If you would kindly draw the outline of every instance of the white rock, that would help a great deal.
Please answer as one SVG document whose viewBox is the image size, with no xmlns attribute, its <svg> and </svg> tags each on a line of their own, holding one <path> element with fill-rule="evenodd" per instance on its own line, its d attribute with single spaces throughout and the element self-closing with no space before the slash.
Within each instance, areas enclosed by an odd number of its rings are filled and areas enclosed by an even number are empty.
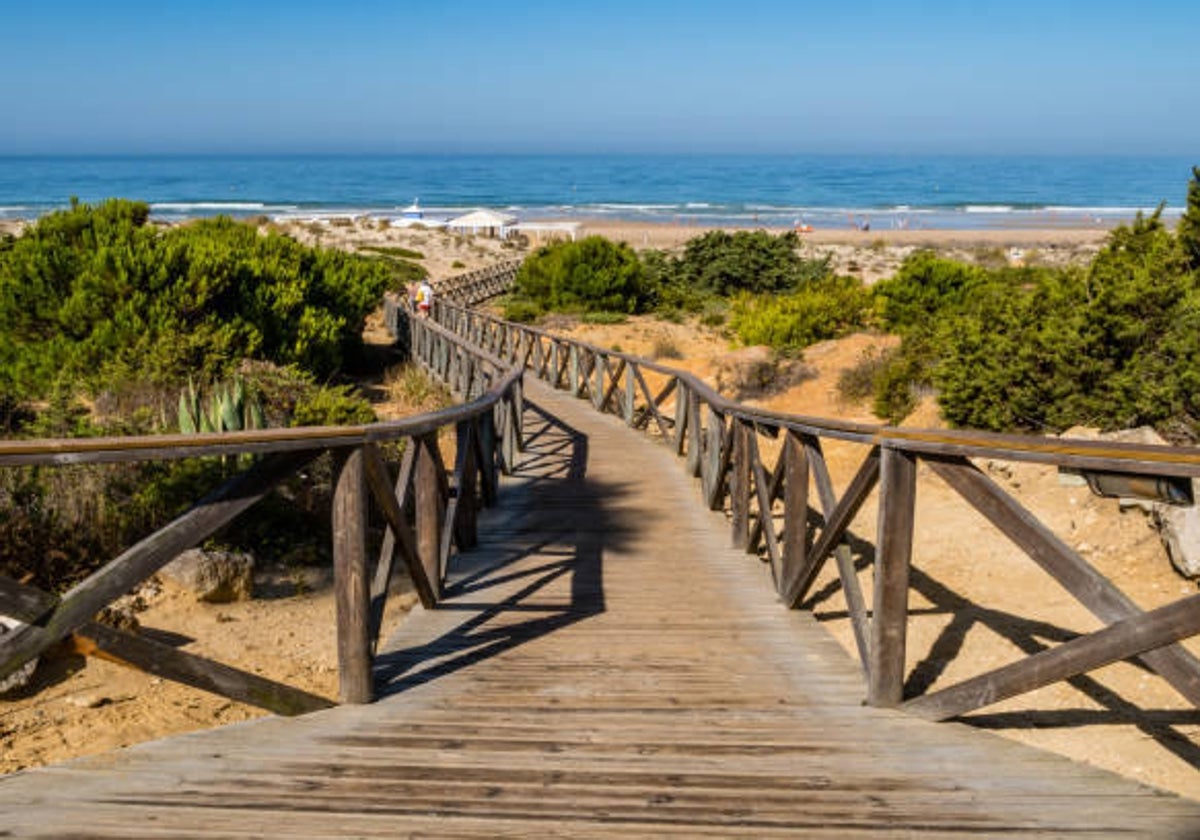
<svg viewBox="0 0 1200 840">
<path fill-rule="evenodd" d="M 197 600 L 215 603 L 222 603 L 252 599 L 254 559 L 250 554 L 192 549 L 181 554 L 161 570 L 164 576 L 196 594 Z"/>
</svg>

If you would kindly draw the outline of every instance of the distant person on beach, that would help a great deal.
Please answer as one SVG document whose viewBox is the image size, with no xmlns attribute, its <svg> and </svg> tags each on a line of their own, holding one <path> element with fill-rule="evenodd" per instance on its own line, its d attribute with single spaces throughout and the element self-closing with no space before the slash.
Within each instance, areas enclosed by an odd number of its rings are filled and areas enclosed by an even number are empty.
<svg viewBox="0 0 1200 840">
<path fill-rule="evenodd" d="M 417 290 L 416 299 L 417 313 L 423 317 L 428 317 L 431 311 L 433 300 L 433 290 L 428 280 L 423 280 L 420 284 Z"/>
<path fill-rule="evenodd" d="M 417 303 L 418 285 L 414 282 L 410 282 L 407 286 L 406 290 L 408 299 L 409 311 L 414 314 L 417 314 Z"/>
</svg>

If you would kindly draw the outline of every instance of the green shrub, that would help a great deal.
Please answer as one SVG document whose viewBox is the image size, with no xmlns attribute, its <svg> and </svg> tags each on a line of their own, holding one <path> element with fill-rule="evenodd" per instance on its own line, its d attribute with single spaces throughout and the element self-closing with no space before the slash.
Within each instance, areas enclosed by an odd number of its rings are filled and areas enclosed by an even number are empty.
<svg viewBox="0 0 1200 840">
<path fill-rule="evenodd" d="M 1176 234 L 1188 263 L 1189 270 L 1200 271 L 1200 167 L 1192 167 L 1192 176 L 1187 189 L 1186 209 L 1177 226 Z"/>
<path fill-rule="evenodd" d="M 603 237 L 593 236 L 574 242 L 557 242 L 544 246 L 524 261 L 515 281 L 514 295 L 532 302 L 544 311 L 577 312 L 614 312 L 630 314 L 644 310 L 649 302 L 643 268 L 636 255 L 627 245 L 613 243 Z"/>
<path fill-rule="evenodd" d="M 934 359 L 931 345 L 918 340 L 908 339 L 900 347 L 886 355 L 874 376 L 873 389 L 872 411 L 875 416 L 892 424 L 899 424 L 916 409 L 921 393 L 929 391 L 931 384 L 931 369 Z"/>
<path fill-rule="evenodd" d="M 390 282 L 390 268 L 381 261 L 303 246 L 288 238 L 220 217 L 162 231 L 146 225 L 148 210 L 145 204 L 115 200 L 92 207 L 82 204 L 44 217 L 0 254 L 0 391 L 24 400 L 44 398 L 51 383 L 63 375 L 89 393 L 132 382 L 177 388 L 191 376 L 205 382 L 225 377 L 245 357 L 301 366 L 326 379 L 360 348 L 362 324 Z"/>
<path fill-rule="evenodd" d="M 763 231 L 740 231 L 732 233 L 718 230 L 709 232 L 688 241 L 681 257 L 670 266 L 671 280 L 697 292 L 728 296 L 741 292 L 760 294 L 785 292 L 794 290 L 807 283 L 826 278 L 830 272 L 828 259 L 806 260 L 799 256 L 800 241 L 794 231 L 775 236 Z"/>
<path fill-rule="evenodd" d="M 628 320 L 628 316 L 622 312 L 604 311 L 592 311 L 583 313 L 580 319 L 582 323 L 597 325 L 612 325 L 626 323 Z"/>
<path fill-rule="evenodd" d="M 873 288 L 883 325 L 889 329 L 902 333 L 912 329 L 925 329 L 944 310 L 961 306 L 973 290 L 988 280 L 988 273 L 982 268 L 939 257 L 931 251 L 919 251 L 907 257 L 894 277 L 877 283 Z"/>
<path fill-rule="evenodd" d="M 1182 383 L 1197 382 L 1193 308 L 1197 299 L 1197 279 L 1178 240 L 1164 227 L 1159 212 L 1114 230 L 1087 271 L 1040 271 L 1034 282 L 1022 287 L 986 285 L 954 317 L 943 318 L 935 339 L 939 356 L 934 375 L 944 416 L 952 423 L 990 429 L 1058 430 L 1081 423 L 1109 428 L 1151 424 L 1178 429 L 1195 428 L 1199 418 Z"/>
<path fill-rule="evenodd" d="M 505 320 L 521 323 L 531 323 L 537 320 L 543 313 L 542 308 L 537 304 L 529 299 L 510 296 L 502 305 L 503 316 Z"/>
<path fill-rule="evenodd" d="M 761 344 L 783 351 L 795 351 L 816 342 L 836 337 L 861 328 L 867 323 L 871 300 L 869 293 L 857 279 L 843 277 L 832 277 L 825 280 L 812 282 L 790 295 L 741 296 L 734 301 L 730 326 L 744 344 L 754 345 Z"/>
<path fill-rule="evenodd" d="M 369 401 L 353 390 L 351 386 L 324 386 L 305 394 L 297 401 L 293 413 L 292 426 L 325 426 L 362 425 L 374 422 L 377 418 Z"/>
</svg>

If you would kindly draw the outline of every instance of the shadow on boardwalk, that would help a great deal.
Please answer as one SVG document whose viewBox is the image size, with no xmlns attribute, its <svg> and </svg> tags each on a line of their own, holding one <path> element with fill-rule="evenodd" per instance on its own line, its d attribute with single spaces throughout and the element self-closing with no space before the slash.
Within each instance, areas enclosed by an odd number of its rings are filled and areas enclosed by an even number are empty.
<svg viewBox="0 0 1200 840">
<path fill-rule="evenodd" d="M 380 696 L 396 694 L 456 672 L 532 640 L 604 612 L 603 557 L 606 551 L 619 548 L 631 528 L 619 506 L 621 491 L 588 477 L 588 437 L 531 402 L 525 403 L 525 450 L 496 508 L 484 513 L 479 523 L 479 547 L 455 557 L 437 612 L 463 618 L 432 639 L 383 653 L 376 659 L 376 688 Z"/>
</svg>

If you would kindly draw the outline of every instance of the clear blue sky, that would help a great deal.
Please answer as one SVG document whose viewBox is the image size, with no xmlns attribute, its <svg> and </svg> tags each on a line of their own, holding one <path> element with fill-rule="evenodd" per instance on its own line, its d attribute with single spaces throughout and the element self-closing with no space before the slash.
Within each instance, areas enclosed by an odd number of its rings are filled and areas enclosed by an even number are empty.
<svg viewBox="0 0 1200 840">
<path fill-rule="evenodd" d="M 1089 0 L 790 2 L 656 2 L 550 2 L 255 0 L 193 2 L 96 0 L 43 3 L 0 0 L 0 153 L 291 152 L 897 152 L 1110 153 L 1200 155 L 1200 53 L 1195 40 L 1195 0 Z"/>
</svg>

